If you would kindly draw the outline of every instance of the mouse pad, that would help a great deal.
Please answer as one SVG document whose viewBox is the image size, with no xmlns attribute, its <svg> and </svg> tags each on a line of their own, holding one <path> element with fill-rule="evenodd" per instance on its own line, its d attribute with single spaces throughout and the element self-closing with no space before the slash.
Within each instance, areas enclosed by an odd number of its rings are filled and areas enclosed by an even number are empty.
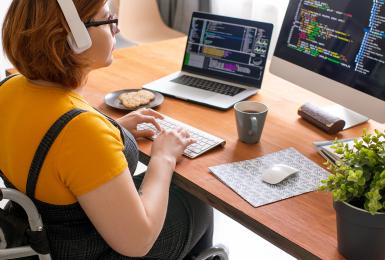
<svg viewBox="0 0 385 260">
<path fill-rule="evenodd" d="M 228 186 L 253 206 L 257 207 L 312 191 L 316 190 L 321 184 L 321 180 L 326 179 L 330 173 L 325 170 L 293 148 L 283 150 L 260 157 L 255 159 L 209 167 L 209 170 L 225 184 Z M 263 170 L 270 167 L 275 164 L 285 164 L 299 170 L 300 171 L 275 185 L 272 185 L 262 181 L 261 176 Z"/>
</svg>

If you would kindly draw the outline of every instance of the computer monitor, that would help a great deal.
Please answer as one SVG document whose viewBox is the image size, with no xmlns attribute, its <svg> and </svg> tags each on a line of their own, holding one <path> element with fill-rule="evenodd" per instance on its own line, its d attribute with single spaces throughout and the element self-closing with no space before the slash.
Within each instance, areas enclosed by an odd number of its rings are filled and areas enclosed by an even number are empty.
<svg viewBox="0 0 385 260">
<path fill-rule="evenodd" d="M 382 123 L 385 122 L 385 6 L 384 0 L 290 0 L 270 68 L 271 72 L 302 87 L 329 99 L 343 106 Z M 347 122 L 348 126 L 365 121 L 365 117 L 356 119 L 357 115 L 351 116 L 349 112 L 344 120 L 357 119 L 357 122 Z"/>
</svg>

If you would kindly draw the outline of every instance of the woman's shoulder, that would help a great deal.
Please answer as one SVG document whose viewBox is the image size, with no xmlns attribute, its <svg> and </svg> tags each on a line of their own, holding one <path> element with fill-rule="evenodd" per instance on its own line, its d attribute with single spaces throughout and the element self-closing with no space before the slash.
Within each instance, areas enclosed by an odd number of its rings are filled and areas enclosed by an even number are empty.
<svg viewBox="0 0 385 260">
<path fill-rule="evenodd" d="M 5 84 L 10 84 L 11 81 L 13 81 L 13 83 L 18 82 L 20 82 L 20 80 L 23 76 L 20 74 L 17 73 L 15 74 L 10 75 L 5 78 L 0 80 L 0 86 L 7 85 Z"/>
<path fill-rule="evenodd" d="M 18 73 L 10 75 L 3 79 L 0 79 L 0 89 L 4 90 L 10 88 L 8 87 L 24 86 L 27 82 L 26 78 L 22 75 Z"/>
<path fill-rule="evenodd" d="M 52 154 L 55 159 L 56 168 L 61 180 L 66 184 L 74 195 L 77 196 L 88 192 L 123 172 L 128 166 L 123 152 L 124 147 L 119 130 L 114 128 L 104 116 L 95 111 L 85 111 L 71 120 L 58 138 L 56 147 Z"/>
<path fill-rule="evenodd" d="M 71 120 L 68 124 L 68 131 L 73 132 L 80 134 L 95 135 L 103 134 L 107 134 L 120 135 L 120 130 L 116 127 L 103 115 L 94 109 L 88 109 L 90 110 L 85 110 L 77 116 Z M 74 107 L 73 109 L 78 109 Z"/>
</svg>

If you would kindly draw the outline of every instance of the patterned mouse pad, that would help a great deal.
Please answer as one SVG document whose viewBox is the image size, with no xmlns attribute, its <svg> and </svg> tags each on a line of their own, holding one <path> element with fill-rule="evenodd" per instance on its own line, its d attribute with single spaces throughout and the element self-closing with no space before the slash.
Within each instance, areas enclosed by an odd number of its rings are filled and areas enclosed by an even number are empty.
<svg viewBox="0 0 385 260">
<path fill-rule="evenodd" d="M 255 159 L 209 167 L 209 170 L 223 182 L 253 206 L 257 207 L 312 191 L 316 190 L 321 185 L 321 180 L 326 179 L 329 174 L 328 172 L 310 160 L 293 148 L 283 150 L 260 157 Z M 261 176 L 261 171 L 275 164 L 285 164 L 299 170 L 300 171 L 278 184 L 272 185 L 262 181 Z"/>
</svg>

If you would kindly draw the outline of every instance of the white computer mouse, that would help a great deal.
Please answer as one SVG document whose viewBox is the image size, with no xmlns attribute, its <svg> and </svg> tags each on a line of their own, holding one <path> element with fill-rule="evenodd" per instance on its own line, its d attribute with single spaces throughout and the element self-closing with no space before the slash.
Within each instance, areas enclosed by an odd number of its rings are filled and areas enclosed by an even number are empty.
<svg viewBox="0 0 385 260">
<path fill-rule="evenodd" d="M 275 164 L 270 167 L 266 169 L 262 170 L 262 175 L 261 177 L 263 181 L 268 183 L 271 184 L 277 184 L 281 182 L 290 176 L 300 171 L 290 166 L 282 164 Z"/>
</svg>

